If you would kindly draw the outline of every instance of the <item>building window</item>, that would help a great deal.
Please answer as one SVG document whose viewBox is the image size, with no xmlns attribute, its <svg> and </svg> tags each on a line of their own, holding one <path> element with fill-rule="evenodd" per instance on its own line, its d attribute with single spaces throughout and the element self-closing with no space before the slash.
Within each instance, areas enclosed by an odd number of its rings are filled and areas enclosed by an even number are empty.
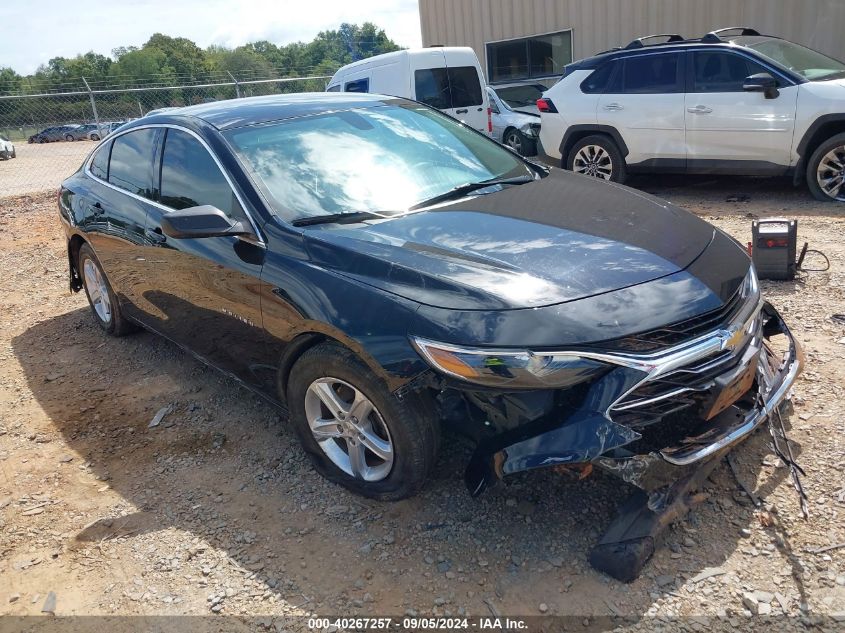
<svg viewBox="0 0 845 633">
<path fill-rule="evenodd" d="M 491 83 L 523 79 L 554 76 L 562 74 L 564 67 L 572 61 L 572 32 L 570 30 L 556 33 L 519 39 L 487 43 L 486 45 L 488 68 L 488 76 Z"/>
</svg>

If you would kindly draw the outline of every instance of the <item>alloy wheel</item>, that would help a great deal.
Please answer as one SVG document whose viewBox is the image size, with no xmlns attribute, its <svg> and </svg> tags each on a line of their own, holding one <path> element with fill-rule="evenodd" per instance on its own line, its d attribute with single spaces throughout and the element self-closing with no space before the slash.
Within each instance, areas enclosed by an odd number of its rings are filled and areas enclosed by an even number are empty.
<svg viewBox="0 0 845 633">
<path fill-rule="evenodd" d="M 609 153 L 603 147 L 596 145 L 586 145 L 578 151 L 573 162 L 573 171 L 606 180 L 610 180 L 613 173 L 613 162 Z"/>
<path fill-rule="evenodd" d="M 91 259 L 85 259 L 83 269 L 85 284 L 89 299 L 98 317 L 106 324 L 110 323 L 112 318 L 112 313 L 108 288 L 104 278 L 100 270 Z"/>
<path fill-rule="evenodd" d="M 365 481 L 374 482 L 384 480 L 390 473 L 394 459 L 393 444 L 387 427 L 372 401 L 359 390 L 347 382 L 336 378 L 326 377 L 315 380 L 308 388 L 305 398 L 305 410 L 307 421 L 313 436 L 320 448 L 331 461 L 346 474 Z"/>
<path fill-rule="evenodd" d="M 522 141 L 518 133 L 512 132 L 506 139 L 506 144 L 517 152 L 517 153 L 522 154 Z"/>
<path fill-rule="evenodd" d="M 824 155 L 819 163 L 817 170 L 817 182 L 822 191 L 829 197 L 838 201 L 845 201 L 845 159 L 845 146 L 839 146 L 831 150 Z"/>
</svg>

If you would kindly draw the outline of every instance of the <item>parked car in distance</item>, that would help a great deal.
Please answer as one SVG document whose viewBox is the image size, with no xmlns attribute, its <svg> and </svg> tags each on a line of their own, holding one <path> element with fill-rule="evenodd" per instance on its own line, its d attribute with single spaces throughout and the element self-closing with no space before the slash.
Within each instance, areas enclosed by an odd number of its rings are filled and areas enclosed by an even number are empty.
<svg viewBox="0 0 845 633">
<path fill-rule="evenodd" d="M 510 147 L 522 156 L 534 156 L 537 152 L 537 140 L 540 128 L 540 119 L 539 114 L 530 114 L 512 110 L 504 100 L 500 99 L 497 92 L 489 85 L 486 89 L 491 110 L 492 130 L 492 138 Z"/>
<path fill-rule="evenodd" d="M 474 51 L 468 47 L 432 47 L 428 48 L 403 50 L 375 56 L 343 66 L 334 75 L 327 85 L 328 92 L 353 92 L 391 95 L 415 100 L 427 104 L 448 114 L 487 135 L 492 133 L 487 95 L 483 88 L 486 83 L 480 64 Z"/>
<path fill-rule="evenodd" d="M 96 124 L 83 124 L 77 126 L 72 129 L 66 131 L 64 135 L 64 140 L 70 142 L 78 140 L 90 140 L 90 136 L 92 132 L 96 131 L 97 127 Z"/>
<path fill-rule="evenodd" d="M 16 157 L 16 153 L 14 145 L 6 136 L 0 134 L 0 159 L 3 160 L 11 159 Z"/>
<path fill-rule="evenodd" d="M 513 110 L 519 112 L 525 112 L 531 114 L 539 115 L 539 110 L 536 104 L 537 100 L 542 97 L 543 93 L 548 89 L 545 85 L 538 83 L 515 83 L 501 84 L 497 84 L 489 86 L 495 90 L 498 97 L 502 100 Z"/>
<path fill-rule="evenodd" d="M 97 126 L 95 124 L 88 134 L 88 138 L 94 141 L 98 141 L 106 137 L 125 123 L 126 122 L 104 122 Z"/>
<path fill-rule="evenodd" d="M 803 179 L 817 200 L 845 202 L 845 64 L 804 46 L 744 27 L 717 30 L 698 39 L 685 39 L 678 35 L 644 37 L 620 48 L 568 65 L 563 76 L 538 102 L 542 116 L 541 140 L 545 153 L 565 168 L 621 183 L 629 173 L 646 171 L 749 175 L 791 176 L 797 185 Z"/>
<path fill-rule="evenodd" d="M 81 126 L 69 123 L 69 125 L 54 126 L 46 128 L 40 132 L 29 137 L 28 143 L 41 143 L 67 140 L 66 136 L 70 136 L 72 141 L 74 132 Z"/>
<path fill-rule="evenodd" d="M 71 289 L 86 292 L 95 322 L 109 335 L 121 336 L 140 325 L 166 337 L 290 411 L 290 422 L 318 472 L 365 497 L 394 501 L 418 492 L 435 465 L 441 425 L 467 437 L 477 446 L 464 475 L 472 495 L 514 472 L 563 465 L 586 475 L 595 466 L 644 489 L 653 509 L 664 503 L 674 482 L 717 460 L 761 424 L 784 399 L 801 367 L 799 350 L 782 318 L 761 296 L 753 266 L 741 244 L 697 217 L 651 196 L 529 162 L 450 117 L 417 102 L 379 95 L 318 93 L 247 98 L 199 105 L 130 123 L 102 143 L 60 188 L 57 205 L 67 238 Z"/>
</svg>

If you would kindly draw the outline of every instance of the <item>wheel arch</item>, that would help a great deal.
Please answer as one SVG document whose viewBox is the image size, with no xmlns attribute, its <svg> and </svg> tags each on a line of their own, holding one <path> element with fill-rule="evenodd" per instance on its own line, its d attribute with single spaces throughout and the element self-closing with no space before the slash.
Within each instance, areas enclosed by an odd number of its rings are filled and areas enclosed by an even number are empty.
<svg viewBox="0 0 845 633">
<path fill-rule="evenodd" d="M 806 131 L 796 147 L 796 152 L 798 159 L 794 173 L 794 180 L 796 184 L 803 178 L 809 158 L 822 142 L 835 135 L 845 133 L 845 113 L 824 115 L 815 120 Z"/>
<path fill-rule="evenodd" d="M 79 292 L 83 286 L 81 277 L 78 268 L 78 261 L 79 251 L 82 245 L 88 243 L 80 234 L 73 234 L 68 241 L 69 282 L 70 292 Z"/>
<path fill-rule="evenodd" d="M 567 128 L 560 145 L 561 160 L 562 164 L 566 164 L 569 153 L 575 145 L 581 140 L 589 136 L 596 135 L 603 135 L 609 137 L 617 146 L 623 157 L 627 157 L 629 151 L 627 146 L 618 130 L 612 126 L 593 124 L 586 124 L 582 125 L 574 125 Z"/>
<path fill-rule="evenodd" d="M 380 344 L 377 350 L 368 350 L 366 344 L 339 332 L 316 328 L 298 333 L 284 346 L 279 359 L 276 382 L 278 394 L 283 401 L 287 401 L 287 388 L 292 370 L 298 359 L 310 349 L 323 343 L 334 343 L 349 350 L 367 366 L 377 376 L 384 381 L 389 391 L 396 392 L 429 368 L 415 351 L 408 340 L 404 340 L 403 346 L 395 345 L 391 349 Z M 406 361 L 401 363 L 402 370 L 399 374 L 387 367 L 387 358 L 395 359 L 397 355 L 406 357 Z M 378 360 L 381 355 L 385 363 Z"/>
</svg>

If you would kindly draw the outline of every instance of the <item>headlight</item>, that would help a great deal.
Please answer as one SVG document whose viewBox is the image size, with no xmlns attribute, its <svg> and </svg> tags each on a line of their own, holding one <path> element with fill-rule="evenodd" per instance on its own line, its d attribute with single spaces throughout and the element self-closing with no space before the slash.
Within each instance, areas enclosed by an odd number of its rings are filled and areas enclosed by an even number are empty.
<svg viewBox="0 0 845 633">
<path fill-rule="evenodd" d="M 539 123 L 526 123 L 520 127 L 520 131 L 525 135 L 529 137 L 535 137 L 539 135 L 540 125 Z"/>
<path fill-rule="evenodd" d="M 747 300 L 753 298 L 758 299 L 760 293 L 758 280 L 754 266 L 751 264 L 748 272 L 743 281 L 740 291 L 742 299 Z"/>
<path fill-rule="evenodd" d="M 491 387 L 518 389 L 543 389 L 568 387 L 608 371 L 611 367 L 599 361 L 582 358 L 575 353 L 545 353 L 528 351 L 471 349 L 436 342 L 412 336 L 414 346 L 433 368 L 445 374 L 468 382 Z"/>
</svg>

